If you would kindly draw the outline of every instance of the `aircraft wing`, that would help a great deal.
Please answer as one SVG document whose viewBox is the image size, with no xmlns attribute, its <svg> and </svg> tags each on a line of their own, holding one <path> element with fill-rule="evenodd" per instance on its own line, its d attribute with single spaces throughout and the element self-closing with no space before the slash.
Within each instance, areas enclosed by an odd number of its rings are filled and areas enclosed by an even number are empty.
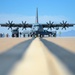
<svg viewBox="0 0 75 75">
<path fill-rule="evenodd" d="M 67 26 L 67 29 L 69 27 L 73 27 L 75 24 L 71 24 L 66 22 L 68 21 L 64 21 L 64 20 L 58 24 L 54 24 L 54 22 L 49 21 L 49 23 L 47 22 L 46 24 L 42 24 L 43 28 L 49 28 L 47 29 L 51 28 L 50 29 L 54 28 L 58 28 L 59 30 L 59 27 L 62 27 L 62 30 L 64 28 L 65 30 Z"/>
<path fill-rule="evenodd" d="M 68 21 L 63 21 L 58 24 L 54 24 L 54 22 L 48 21 L 50 22 L 46 24 L 42 24 L 43 28 L 48 28 L 49 30 L 49 27 L 52 31 L 52 28 L 56 28 L 57 31 L 59 28 L 60 26 L 61 28 L 66 30 L 66 28 L 71 27 L 73 27 L 75 24 L 70 24 L 66 22 Z"/>
<path fill-rule="evenodd" d="M 24 24 L 23 22 L 18 24 L 12 23 L 12 21 L 10 22 L 9 20 L 8 23 L 4 24 L 0 24 L 1 27 L 8 27 L 8 29 L 11 28 L 12 30 L 12 27 L 22 28 L 22 30 L 27 28 L 31 28 L 32 26 L 32 24 L 29 24 L 25 22 Z"/>
<path fill-rule="evenodd" d="M 50 28 L 61 27 L 65 28 L 66 27 L 71 27 L 75 25 L 75 24 L 70 24 L 66 22 L 68 21 L 64 21 L 64 20 L 58 24 L 54 24 L 54 22 L 49 21 L 49 24 L 48 22 L 45 24 L 41 24 L 44 26 L 42 27 Z"/>
<path fill-rule="evenodd" d="M 32 25 L 33 24 L 24 24 L 26 25 L 20 24 L 0 24 L 1 27 L 10 27 L 8 26 L 15 27 L 21 27 L 25 26 L 26 27 L 30 27 L 31 29 Z"/>
<path fill-rule="evenodd" d="M 46 24 L 42 24 L 43 28 L 53 27 L 51 28 L 60 27 L 73 27 L 75 24 L 48 24 L 50 25 Z"/>
</svg>

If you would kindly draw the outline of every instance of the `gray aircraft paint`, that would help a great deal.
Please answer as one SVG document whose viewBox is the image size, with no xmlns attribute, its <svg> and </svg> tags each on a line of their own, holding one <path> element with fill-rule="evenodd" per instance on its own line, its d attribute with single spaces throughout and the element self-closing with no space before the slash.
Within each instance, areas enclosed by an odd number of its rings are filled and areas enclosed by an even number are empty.
<svg viewBox="0 0 75 75">
<path fill-rule="evenodd" d="M 25 30 L 21 33 L 24 34 L 28 34 L 32 33 L 36 31 L 43 31 L 44 30 L 41 24 L 38 23 L 38 7 L 36 10 L 36 19 L 34 24 L 32 24 L 32 28 L 29 30 Z"/>
</svg>

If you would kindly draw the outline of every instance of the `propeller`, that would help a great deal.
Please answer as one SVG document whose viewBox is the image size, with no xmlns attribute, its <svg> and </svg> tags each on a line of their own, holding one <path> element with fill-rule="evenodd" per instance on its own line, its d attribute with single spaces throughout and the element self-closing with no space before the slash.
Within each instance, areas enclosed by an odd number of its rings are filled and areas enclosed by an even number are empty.
<svg viewBox="0 0 75 75">
<path fill-rule="evenodd" d="M 61 26 L 62 25 L 62 29 L 65 29 L 66 31 L 66 27 L 68 27 L 67 21 L 64 21 L 63 19 L 62 23 L 60 21 Z"/>
<path fill-rule="evenodd" d="M 52 31 L 52 26 L 54 29 L 53 24 L 54 22 L 49 21 L 49 24 L 47 21 L 48 29 L 50 28 Z"/>
<path fill-rule="evenodd" d="M 12 29 L 13 24 L 14 26 L 13 21 L 9 21 L 8 19 L 8 23 L 5 24 L 8 26 L 8 29 L 12 28 L 10 29 Z"/>
<path fill-rule="evenodd" d="M 59 30 L 59 27 L 56 27 L 56 30 Z"/>
<path fill-rule="evenodd" d="M 23 26 L 22 30 L 25 29 L 26 29 L 27 25 L 25 20 L 25 22 L 22 21 L 22 26 Z"/>
</svg>

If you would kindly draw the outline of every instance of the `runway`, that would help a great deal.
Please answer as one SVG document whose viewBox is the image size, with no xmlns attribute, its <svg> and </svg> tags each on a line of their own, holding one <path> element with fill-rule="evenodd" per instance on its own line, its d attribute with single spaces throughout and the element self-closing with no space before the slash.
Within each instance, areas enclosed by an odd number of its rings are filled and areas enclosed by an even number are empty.
<svg viewBox="0 0 75 75">
<path fill-rule="evenodd" d="M 55 55 L 66 67 L 66 68 L 70 69 L 68 70 L 71 71 L 74 75 L 75 73 L 75 53 L 68 50 L 62 47 L 61 46 L 54 43 L 50 41 L 44 40 L 46 39 L 41 39 L 41 40 L 51 53 Z M 66 46 L 67 46 L 67 45 L 66 44 Z"/>
<path fill-rule="evenodd" d="M 25 52 L 29 45 L 32 41 L 34 39 L 29 39 L 31 40 L 24 41 L 16 45 L 5 52 L 1 54 L 0 55 L 0 75 L 7 75 L 15 63 L 21 59 L 23 55 L 24 51 Z M 12 39 L 11 38 L 11 40 L 12 40 Z"/>
<path fill-rule="evenodd" d="M 51 41 L 49 41 L 45 39 L 35 38 L 37 39 L 32 38 L 31 39 L 24 41 L 16 45 L 5 52 L 0 54 L 0 75 L 75 75 L 75 53 L 70 51 L 63 47 L 62 47 L 59 45 Z"/>
</svg>

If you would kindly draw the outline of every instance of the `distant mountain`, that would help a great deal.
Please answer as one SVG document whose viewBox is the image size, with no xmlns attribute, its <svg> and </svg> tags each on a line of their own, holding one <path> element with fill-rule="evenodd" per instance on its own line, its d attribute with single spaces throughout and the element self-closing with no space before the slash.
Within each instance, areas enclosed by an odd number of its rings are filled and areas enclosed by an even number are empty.
<svg viewBox="0 0 75 75">
<path fill-rule="evenodd" d="M 62 32 L 61 31 L 61 36 L 64 37 L 75 37 L 75 30 L 70 30 L 72 31 Z M 59 36 L 59 35 L 58 34 L 58 36 Z"/>
</svg>

